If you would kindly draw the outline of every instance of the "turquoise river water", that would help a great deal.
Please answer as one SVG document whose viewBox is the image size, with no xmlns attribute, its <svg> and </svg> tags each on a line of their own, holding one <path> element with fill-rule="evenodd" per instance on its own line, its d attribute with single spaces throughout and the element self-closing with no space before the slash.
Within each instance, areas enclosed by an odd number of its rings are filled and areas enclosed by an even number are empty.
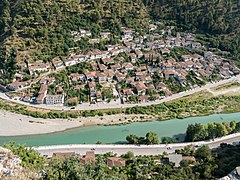
<svg viewBox="0 0 240 180">
<path fill-rule="evenodd" d="M 204 124 L 212 122 L 218 122 L 240 121 L 240 113 L 232 113 L 230 114 L 216 114 L 207 116 L 197 117 L 193 117 L 182 119 L 174 119 L 165 121 L 139 122 L 125 125 L 107 126 L 101 126 L 83 127 L 56 133 L 47 134 L 39 135 L 32 135 L 12 137 L 0 137 L 0 144 L 6 143 L 10 141 L 14 141 L 17 143 L 25 144 L 29 146 L 57 145 L 62 144 L 76 144 L 85 143 L 91 144 L 95 143 L 99 141 L 103 143 L 117 143 L 124 142 L 127 135 L 131 134 L 135 134 L 139 136 L 145 136 L 146 133 L 150 131 L 154 132 L 158 134 L 159 138 L 166 137 L 175 137 L 183 138 L 187 127 L 189 124 L 200 123 Z"/>
</svg>

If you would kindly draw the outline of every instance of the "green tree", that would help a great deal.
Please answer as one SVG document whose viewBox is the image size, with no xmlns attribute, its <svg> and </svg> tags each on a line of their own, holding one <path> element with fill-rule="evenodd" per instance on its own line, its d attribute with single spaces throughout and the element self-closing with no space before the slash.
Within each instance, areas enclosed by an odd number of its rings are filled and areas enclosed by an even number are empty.
<svg viewBox="0 0 240 180">
<path fill-rule="evenodd" d="M 237 125 L 236 121 L 231 121 L 229 125 L 231 130 L 231 132 L 235 132 L 236 126 Z"/>
<path fill-rule="evenodd" d="M 239 121 L 236 125 L 235 130 L 235 132 L 240 132 L 240 123 Z"/>
<path fill-rule="evenodd" d="M 215 123 L 211 123 L 209 124 L 208 125 L 208 130 L 207 128 L 208 132 L 208 135 L 210 139 L 214 139 L 215 138 L 217 134 L 216 129 L 216 124 Z"/>
<path fill-rule="evenodd" d="M 199 158 L 207 160 L 211 158 L 211 152 L 210 148 L 206 145 L 202 145 L 202 146 L 198 148 L 195 152 L 195 156 Z"/>
<path fill-rule="evenodd" d="M 228 132 L 226 128 L 223 124 L 216 124 L 216 137 L 220 137 L 225 136 L 229 133 Z"/>
<path fill-rule="evenodd" d="M 162 140 L 163 145 L 164 144 L 168 144 L 169 142 L 169 138 L 167 137 L 163 137 Z"/>
<path fill-rule="evenodd" d="M 135 135 L 130 135 L 126 137 L 126 141 L 127 140 L 129 144 L 138 144 L 139 142 L 139 137 Z"/>
<path fill-rule="evenodd" d="M 208 137 L 208 133 L 206 127 L 206 125 L 203 125 L 199 123 L 198 124 L 192 125 L 192 124 L 188 126 L 186 133 L 186 135 L 185 140 L 188 141 L 199 141 L 204 140 Z"/>
<path fill-rule="evenodd" d="M 124 158 L 131 159 L 135 158 L 134 157 L 134 153 L 132 151 L 128 151 L 124 156 Z"/>
<path fill-rule="evenodd" d="M 147 145 L 154 144 L 159 144 L 160 142 L 158 137 L 156 133 L 150 132 L 149 131 L 146 135 L 146 139 L 145 140 Z"/>
</svg>

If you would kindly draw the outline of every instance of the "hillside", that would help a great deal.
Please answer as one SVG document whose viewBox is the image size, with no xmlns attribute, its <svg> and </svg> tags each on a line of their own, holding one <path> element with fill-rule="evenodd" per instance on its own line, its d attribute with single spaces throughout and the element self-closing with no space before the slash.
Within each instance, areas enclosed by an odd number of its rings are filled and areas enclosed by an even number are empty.
<svg viewBox="0 0 240 180">
<path fill-rule="evenodd" d="M 72 39 L 71 32 L 83 28 L 92 32 L 92 37 L 94 38 L 98 37 L 100 31 L 109 31 L 114 33 L 114 35 L 119 35 L 121 26 L 132 27 L 139 30 L 147 21 L 144 20 L 149 16 L 141 0 L 136 0 L 132 1 L 128 0 L 117 0 L 113 1 L 107 0 L 63 0 L 59 1 L 55 0 L 4 0 L 4 2 L 0 4 L 0 40 L 2 45 L 1 52 L 2 56 L 1 57 L 0 69 L 3 69 L 1 80 L 7 78 L 11 79 L 12 75 L 6 72 L 4 73 L 10 58 L 10 53 L 11 51 L 15 53 L 18 64 L 24 61 L 35 61 L 39 60 L 48 61 L 57 56 L 63 57 L 69 55 L 69 49 L 76 46 L 85 47 L 87 46 L 85 41 L 75 42 Z"/>
<path fill-rule="evenodd" d="M 177 25 L 182 30 L 204 34 L 205 35 L 198 38 L 201 39 L 212 47 L 216 47 L 226 51 L 230 51 L 234 59 L 239 60 L 240 56 L 240 0 L 176 0 L 77 0 L 3 0 L 0 4 L 0 83 L 7 84 L 12 81 L 16 71 L 19 66 L 27 72 L 26 62 L 33 63 L 40 60 L 47 62 L 58 56 L 63 59 L 70 54 L 73 49 L 77 47 L 79 51 L 88 51 L 93 48 L 103 49 L 106 42 L 102 42 L 94 45 L 89 44 L 88 39 L 83 38 L 79 41 L 75 41 L 70 33 L 82 29 L 91 31 L 91 38 L 98 38 L 100 32 L 112 32 L 108 45 L 116 43 L 122 27 L 131 27 L 144 35 L 146 24 L 148 24 L 150 17 L 156 21 L 167 20 L 170 24 Z"/>
<path fill-rule="evenodd" d="M 176 0 L 143 0 L 144 3 L 148 8 L 153 18 L 157 20 L 161 19 L 170 20 L 175 20 L 178 26 L 188 30 L 192 30 L 196 31 L 200 33 L 208 33 L 209 40 L 214 47 L 218 47 L 224 50 L 227 50 L 232 52 L 236 59 L 239 59 L 240 55 L 240 4 L 240 0 Z"/>
</svg>

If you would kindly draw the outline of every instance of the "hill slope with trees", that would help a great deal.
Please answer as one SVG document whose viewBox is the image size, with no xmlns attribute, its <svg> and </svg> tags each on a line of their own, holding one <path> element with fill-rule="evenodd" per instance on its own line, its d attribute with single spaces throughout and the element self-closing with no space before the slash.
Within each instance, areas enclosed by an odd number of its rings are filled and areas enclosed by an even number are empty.
<svg viewBox="0 0 240 180">
<path fill-rule="evenodd" d="M 196 31 L 200 33 L 208 33 L 207 37 L 210 42 L 212 46 L 217 47 L 224 50 L 230 51 L 237 60 L 240 56 L 240 1 L 238 0 L 179 0 L 143 0 L 144 3 L 148 8 L 152 17 L 157 20 L 161 19 L 170 20 L 174 20 L 177 24 L 179 26 L 186 30 L 191 30 Z"/>
<path fill-rule="evenodd" d="M 157 21 L 168 20 L 182 29 L 204 34 L 202 40 L 208 42 L 211 46 L 230 51 L 233 56 L 237 61 L 240 57 L 240 0 L 234 0 L 158 0 L 77 0 L 63 0 L 59 1 L 55 0 L 3 0 L 0 4 L 0 75 L 1 79 L 8 79 L 10 83 L 16 69 L 16 62 L 33 61 L 42 60 L 46 62 L 57 56 L 61 57 L 65 57 L 69 55 L 71 48 L 76 47 L 84 48 L 89 46 L 85 41 L 73 41 L 71 34 L 72 31 L 76 31 L 82 28 L 92 31 L 92 38 L 99 37 L 100 31 L 110 31 L 113 35 L 110 40 L 112 44 L 116 41 L 114 37 L 120 35 L 120 28 L 124 26 L 136 29 L 140 32 L 144 30 L 149 21 L 150 17 Z"/>
<path fill-rule="evenodd" d="M 81 42 L 74 42 L 71 33 L 73 31 L 77 31 L 81 28 L 91 31 L 93 39 L 99 36 L 100 31 L 109 31 L 116 36 L 120 34 L 120 28 L 123 26 L 138 29 L 142 28 L 148 18 L 148 14 L 141 0 L 136 0 L 132 1 L 128 0 L 117 0 L 113 1 L 107 0 L 63 0 L 59 1 L 55 0 L 4 0 L 0 5 L 0 45 L 1 49 L 0 56 L 0 69 L 6 69 L 7 63 L 11 58 L 10 52 L 13 50 L 16 55 L 16 62 L 33 61 L 42 60 L 46 62 L 57 56 L 64 57 L 68 55 L 72 47 L 85 47 L 86 45 Z M 1 72 L 1 79 L 5 79 L 7 72 Z M 12 75 L 8 75 L 7 78 L 11 79 Z"/>
</svg>

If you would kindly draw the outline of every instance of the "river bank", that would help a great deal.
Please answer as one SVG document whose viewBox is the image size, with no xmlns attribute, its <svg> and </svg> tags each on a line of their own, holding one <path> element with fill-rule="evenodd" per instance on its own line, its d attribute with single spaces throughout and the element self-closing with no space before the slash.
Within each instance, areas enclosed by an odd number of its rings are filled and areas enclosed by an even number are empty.
<svg viewBox="0 0 240 180">
<path fill-rule="evenodd" d="M 152 120 L 165 120 L 178 118 L 179 119 L 194 117 L 206 116 L 211 114 L 228 113 L 235 113 L 240 111 L 240 93 L 232 90 L 240 89 L 237 87 L 232 87 L 228 85 L 223 94 L 215 96 L 220 91 L 213 89 L 211 89 L 180 98 L 181 99 L 174 100 L 156 105 L 148 106 L 141 106 L 123 109 L 102 110 L 80 111 L 53 111 L 34 108 L 0 100 L 0 136 L 15 136 L 39 134 L 43 134 L 63 131 L 75 128 L 100 125 L 113 125 L 126 124 L 136 122 L 142 122 Z M 225 92 L 227 88 L 228 92 Z"/>
<path fill-rule="evenodd" d="M 121 113 L 121 112 L 116 113 L 109 115 L 105 113 L 87 112 L 81 112 L 84 113 L 91 113 L 86 116 L 88 117 L 78 116 L 71 118 L 70 116 L 63 118 L 47 118 L 39 117 L 37 118 L 30 115 L 25 115 L 14 112 L 8 111 L 1 109 L 0 112 L 0 136 L 19 136 L 24 135 L 43 134 L 63 131 L 75 128 L 82 127 L 101 125 L 113 125 L 126 124 L 136 122 L 141 122 L 153 120 L 167 120 L 176 118 L 181 119 L 192 117 L 198 117 L 205 116 L 213 114 L 226 113 L 235 113 L 240 111 L 240 96 L 224 96 L 212 97 L 212 94 L 204 92 L 195 94 L 197 96 L 192 96 L 186 97 L 170 102 L 163 104 L 164 103 L 154 106 L 142 107 L 130 108 Z M 37 111 L 42 113 L 42 111 Z"/>
<path fill-rule="evenodd" d="M 11 141 L 13 141 L 19 144 L 25 144 L 28 146 L 44 146 L 49 145 L 86 144 L 95 144 L 99 142 L 106 144 L 117 144 L 126 143 L 126 136 L 133 134 L 139 136 L 144 136 L 150 131 L 156 133 L 160 140 L 164 137 L 170 137 L 174 139 L 178 139 L 180 141 L 184 140 L 186 130 L 189 124 L 193 124 L 198 123 L 204 124 L 216 122 L 217 123 L 234 121 L 239 122 L 240 120 L 240 113 L 231 113 L 229 114 L 215 114 L 207 116 L 193 117 L 186 118 L 182 119 L 178 119 L 174 118 L 166 121 L 156 121 L 140 122 L 136 122 L 124 125 L 102 126 L 92 126 L 76 128 L 66 131 L 52 133 L 48 134 L 30 135 L 20 136 L 0 137 L 0 144 L 5 144 Z"/>
<path fill-rule="evenodd" d="M 140 122 L 152 120 L 156 117 L 149 115 L 136 115 L 132 114 L 130 115 L 122 114 L 110 115 L 90 117 L 84 117 L 64 119 L 50 119 L 36 118 L 29 116 L 13 113 L 8 111 L 0 110 L 0 136 L 19 136 L 24 135 L 43 134 L 63 131 L 71 129 L 80 127 L 84 127 L 98 125 L 113 125 L 130 123 L 135 122 Z"/>
</svg>

